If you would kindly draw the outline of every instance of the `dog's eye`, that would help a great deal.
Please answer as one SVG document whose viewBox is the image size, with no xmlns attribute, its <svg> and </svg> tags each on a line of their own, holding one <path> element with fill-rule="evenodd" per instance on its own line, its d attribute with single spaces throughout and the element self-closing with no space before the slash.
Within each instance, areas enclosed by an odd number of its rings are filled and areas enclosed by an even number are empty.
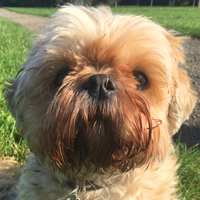
<svg viewBox="0 0 200 200">
<path fill-rule="evenodd" d="M 64 79 L 69 73 L 69 71 L 60 71 L 57 75 L 55 79 L 54 84 L 57 86 L 55 87 L 60 87 L 62 84 Z"/>
<path fill-rule="evenodd" d="M 137 71 L 133 72 L 133 74 L 136 80 L 139 84 L 137 85 L 137 89 L 140 90 L 144 90 L 148 88 L 149 86 L 149 82 L 148 77 L 142 72 Z"/>
</svg>

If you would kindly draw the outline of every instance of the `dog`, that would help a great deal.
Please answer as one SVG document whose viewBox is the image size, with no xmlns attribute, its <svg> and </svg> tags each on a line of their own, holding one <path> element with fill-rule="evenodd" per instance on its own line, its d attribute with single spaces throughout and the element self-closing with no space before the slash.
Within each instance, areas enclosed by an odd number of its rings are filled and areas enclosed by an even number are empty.
<svg viewBox="0 0 200 200">
<path fill-rule="evenodd" d="M 13 184 L 11 192 L 7 188 L 0 194 L 6 199 L 31 200 L 64 200 L 69 199 L 96 200 L 175 200 L 179 198 L 176 185 L 177 181 L 176 171 L 178 166 L 171 137 L 177 132 L 181 125 L 190 115 L 197 99 L 196 94 L 191 88 L 190 80 L 186 73 L 180 66 L 184 64 L 184 56 L 182 46 L 183 38 L 172 31 L 168 31 L 159 25 L 142 16 L 128 15 L 113 15 L 109 8 L 102 6 L 97 8 L 71 5 L 61 7 L 52 17 L 46 29 L 34 40 L 34 46 L 25 62 L 14 80 L 9 80 L 8 90 L 5 95 L 8 107 L 13 115 L 22 134 L 27 141 L 32 154 L 28 159 L 17 184 Z"/>
</svg>

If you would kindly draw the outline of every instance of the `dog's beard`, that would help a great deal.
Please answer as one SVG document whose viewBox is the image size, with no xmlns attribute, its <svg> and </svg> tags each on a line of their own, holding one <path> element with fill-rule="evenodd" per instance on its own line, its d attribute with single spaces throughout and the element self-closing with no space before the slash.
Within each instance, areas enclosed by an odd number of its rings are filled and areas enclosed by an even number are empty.
<svg viewBox="0 0 200 200">
<path fill-rule="evenodd" d="M 78 91 L 73 90 L 73 87 L 64 87 L 58 91 L 58 92 L 48 109 L 45 119 L 46 126 L 44 131 L 45 135 L 45 144 L 46 150 L 51 159 L 58 165 L 61 166 L 67 163 L 79 171 L 84 164 L 89 169 L 92 165 L 96 169 L 100 168 L 104 170 L 107 169 L 126 171 L 132 168 L 132 167 L 148 163 L 149 159 L 156 156 L 156 150 L 159 139 L 159 130 L 157 126 L 158 122 L 153 120 L 150 114 L 147 101 L 135 92 L 123 91 L 121 95 L 118 93 L 113 94 L 109 99 L 99 101 L 89 96 L 86 90 Z M 153 141 L 152 136 L 152 131 L 158 132 L 156 139 L 158 141 Z"/>
</svg>

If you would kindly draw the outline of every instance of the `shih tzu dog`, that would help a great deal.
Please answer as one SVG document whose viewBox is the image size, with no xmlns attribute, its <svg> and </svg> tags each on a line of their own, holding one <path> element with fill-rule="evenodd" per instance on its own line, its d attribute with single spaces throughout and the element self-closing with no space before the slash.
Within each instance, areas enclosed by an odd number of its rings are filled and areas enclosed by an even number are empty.
<svg viewBox="0 0 200 200">
<path fill-rule="evenodd" d="M 24 64 L 14 80 L 10 80 L 9 90 L 5 95 L 8 106 L 16 120 L 19 129 L 28 142 L 32 154 L 23 168 L 19 181 L 12 188 L 13 193 L 5 188 L 1 193 L 2 199 L 35 200 L 65 200 L 69 199 L 92 200 L 174 200 L 179 198 L 176 189 L 177 178 L 176 173 L 178 166 L 171 139 L 172 135 L 177 132 L 181 125 L 189 116 L 196 102 L 195 92 L 191 88 L 190 81 L 184 70 L 179 67 L 184 61 L 181 44 L 183 38 L 179 37 L 173 32 L 169 32 L 157 24 L 144 17 L 131 15 L 113 15 L 110 9 L 106 7 L 96 8 L 70 5 L 63 7 L 55 14 L 51 18 L 48 26 L 36 40 L 27 60 Z"/>
</svg>

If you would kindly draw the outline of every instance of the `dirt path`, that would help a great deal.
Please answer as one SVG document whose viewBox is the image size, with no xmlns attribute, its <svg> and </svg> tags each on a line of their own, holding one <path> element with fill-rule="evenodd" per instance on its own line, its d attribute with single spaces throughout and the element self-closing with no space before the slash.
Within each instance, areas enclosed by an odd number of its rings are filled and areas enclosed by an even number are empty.
<svg viewBox="0 0 200 200">
<path fill-rule="evenodd" d="M 2 8 L 0 8 L 0 16 L 6 18 L 7 18 L 15 22 L 16 22 L 20 23 L 23 27 L 31 30 L 37 33 L 41 32 L 46 25 L 49 19 L 50 18 L 44 17 L 42 17 L 33 15 L 21 14 L 13 12 L 10 11 Z"/>
<path fill-rule="evenodd" d="M 174 140 L 176 140 L 180 137 L 178 136 L 181 135 L 181 140 L 182 142 L 186 142 L 189 148 L 195 144 L 200 144 L 200 40 L 196 38 L 191 38 L 185 42 L 184 47 L 185 47 L 186 59 L 187 68 L 185 68 L 188 72 L 189 76 L 191 77 L 193 86 L 196 91 L 198 92 L 198 96 L 199 98 L 195 108 L 189 120 L 184 123 L 181 128 L 179 132 L 174 136 Z M 38 33 L 44 28 L 48 21 L 48 17 L 43 17 L 16 13 L 0 8 L 0 16 L 4 17 L 19 23 L 23 25 L 22 26 L 31 30 Z"/>
</svg>

